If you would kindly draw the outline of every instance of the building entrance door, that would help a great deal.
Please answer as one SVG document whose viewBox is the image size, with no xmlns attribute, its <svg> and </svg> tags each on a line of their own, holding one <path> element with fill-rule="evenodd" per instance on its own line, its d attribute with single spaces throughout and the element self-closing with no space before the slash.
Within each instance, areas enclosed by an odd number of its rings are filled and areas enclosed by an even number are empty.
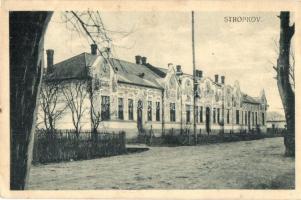
<svg viewBox="0 0 301 200">
<path fill-rule="evenodd" d="M 139 133 L 141 133 L 142 127 L 143 129 L 142 124 L 142 118 L 143 108 L 143 104 L 141 100 L 139 100 L 137 106 L 137 125 Z"/>
<path fill-rule="evenodd" d="M 210 108 L 208 107 L 206 107 L 206 131 L 208 135 L 210 132 Z"/>
</svg>

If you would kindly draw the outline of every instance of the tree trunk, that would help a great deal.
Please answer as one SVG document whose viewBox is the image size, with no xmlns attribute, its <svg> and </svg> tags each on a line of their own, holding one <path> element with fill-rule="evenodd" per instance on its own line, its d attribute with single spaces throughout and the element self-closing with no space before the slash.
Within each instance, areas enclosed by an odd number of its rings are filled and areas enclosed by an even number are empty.
<svg viewBox="0 0 301 200">
<path fill-rule="evenodd" d="M 293 90 L 289 79 L 290 65 L 290 49 L 291 39 L 294 34 L 295 26 L 289 26 L 290 16 L 289 12 L 280 12 L 280 29 L 279 52 L 279 56 L 277 62 L 277 82 L 278 88 L 282 102 L 285 114 L 287 126 L 287 132 L 284 136 L 285 155 L 290 156 L 295 156 L 295 95 Z"/>
<path fill-rule="evenodd" d="M 10 52 L 10 119 L 11 127 L 10 150 L 11 155 L 10 168 L 10 188 L 13 190 L 23 190 L 25 188 L 32 159 L 33 139 L 34 137 L 37 101 L 41 81 L 43 61 L 43 51 L 44 35 L 49 21 L 52 15 L 52 12 L 10 12 L 9 16 Z"/>
<path fill-rule="evenodd" d="M 52 116 L 50 114 L 49 119 L 49 123 L 50 133 L 53 134 L 54 134 L 54 128 Z"/>
</svg>

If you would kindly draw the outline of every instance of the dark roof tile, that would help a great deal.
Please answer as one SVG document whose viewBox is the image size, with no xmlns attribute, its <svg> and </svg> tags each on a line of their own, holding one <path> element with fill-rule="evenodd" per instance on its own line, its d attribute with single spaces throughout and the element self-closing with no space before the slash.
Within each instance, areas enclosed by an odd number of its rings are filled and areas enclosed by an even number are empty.
<svg viewBox="0 0 301 200">
<path fill-rule="evenodd" d="M 48 75 L 47 74 L 47 79 L 53 80 L 54 79 L 58 80 L 71 79 L 82 79 L 87 78 L 87 67 L 92 65 L 92 64 L 95 60 L 98 57 L 87 53 L 83 53 L 58 63 L 54 65 L 54 69 L 52 73 Z"/>
<path fill-rule="evenodd" d="M 158 88 L 162 89 L 161 85 L 156 81 L 161 78 L 161 77 L 155 73 L 147 67 L 143 65 L 133 63 L 117 59 L 111 58 L 109 61 L 118 76 L 118 81 L 125 83 L 140 85 L 154 88 Z M 49 80 L 83 79 L 87 78 L 87 67 L 91 66 L 95 60 L 96 60 L 97 56 L 87 53 L 83 53 L 58 63 L 54 65 L 54 69 L 53 72 L 45 77 Z"/>
<path fill-rule="evenodd" d="M 260 104 L 261 102 L 259 101 L 261 100 L 255 97 L 252 97 L 246 94 L 242 93 L 242 101 L 248 103 L 256 104 Z"/>
<path fill-rule="evenodd" d="M 168 71 L 169 70 L 164 68 L 158 67 L 156 67 L 148 63 L 144 66 L 146 66 L 155 73 L 162 78 L 164 78 L 166 75 Z"/>
<path fill-rule="evenodd" d="M 161 78 L 161 77 L 156 74 L 146 66 L 139 64 L 129 62 L 113 58 L 109 61 L 117 73 L 118 75 L 118 80 L 122 82 L 130 83 L 140 85 L 158 88 L 162 89 L 161 85 L 159 84 L 157 80 Z"/>
</svg>

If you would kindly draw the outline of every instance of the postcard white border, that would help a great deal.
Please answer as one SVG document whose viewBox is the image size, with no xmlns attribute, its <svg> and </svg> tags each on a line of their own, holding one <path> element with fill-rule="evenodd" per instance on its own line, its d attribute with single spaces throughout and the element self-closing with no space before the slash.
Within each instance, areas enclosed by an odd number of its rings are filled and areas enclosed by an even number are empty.
<svg viewBox="0 0 301 200">
<path fill-rule="evenodd" d="M 300 30 L 301 14 L 301 1 L 284 1 L 261 0 L 247 1 L 240 0 L 234 1 L 221 1 L 217 0 L 209 1 L 200 1 L 168 0 L 164 1 L 154 0 L 150 1 L 142 0 L 135 0 L 113 1 L 108 0 L 100 1 L 86 1 L 70 0 L 60 1 L 44 0 L 36 1 L 24 0 L 22 1 L 14 0 L 1 1 L 0 24 L 0 42 L 1 46 L 0 51 L 0 85 L 1 89 L 0 98 L 0 106 L 2 110 L 0 114 L 0 139 L 1 143 L 0 148 L 0 196 L 8 198 L 90 198 L 113 199 L 232 199 L 300 199 L 300 172 L 300 143 L 300 123 L 298 124 L 300 113 L 301 104 L 299 96 L 300 80 L 297 79 L 301 71 L 301 67 L 296 67 L 296 152 L 296 190 L 73 190 L 63 191 L 65 190 L 53 191 L 49 190 L 45 191 L 36 190 L 14 191 L 9 191 L 9 137 L 10 133 L 9 126 L 9 82 L 8 17 L 8 12 L 14 10 L 26 10 L 30 11 L 35 10 L 76 10 L 97 9 L 109 11 L 189 11 L 193 10 L 198 11 L 283 11 L 287 10 L 295 13 L 296 18 L 295 23 L 296 23 L 295 40 L 296 66 L 300 66 L 301 48 Z"/>
</svg>

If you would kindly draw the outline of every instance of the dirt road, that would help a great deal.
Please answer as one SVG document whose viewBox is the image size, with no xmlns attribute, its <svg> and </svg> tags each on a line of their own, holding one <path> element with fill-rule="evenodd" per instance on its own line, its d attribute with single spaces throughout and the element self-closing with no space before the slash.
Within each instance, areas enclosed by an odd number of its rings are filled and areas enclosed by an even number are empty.
<svg viewBox="0 0 301 200">
<path fill-rule="evenodd" d="M 284 147 L 282 138 L 271 138 L 252 141 L 248 141 L 187 147 L 153 147 L 148 151 L 140 153 L 83 161 L 70 162 L 33 166 L 30 174 L 29 189 L 209 189 L 223 189 L 230 188 L 234 189 L 243 188 L 290 188 L 294 187 L 294 159 L 283 157 Z"/>
</svg>

